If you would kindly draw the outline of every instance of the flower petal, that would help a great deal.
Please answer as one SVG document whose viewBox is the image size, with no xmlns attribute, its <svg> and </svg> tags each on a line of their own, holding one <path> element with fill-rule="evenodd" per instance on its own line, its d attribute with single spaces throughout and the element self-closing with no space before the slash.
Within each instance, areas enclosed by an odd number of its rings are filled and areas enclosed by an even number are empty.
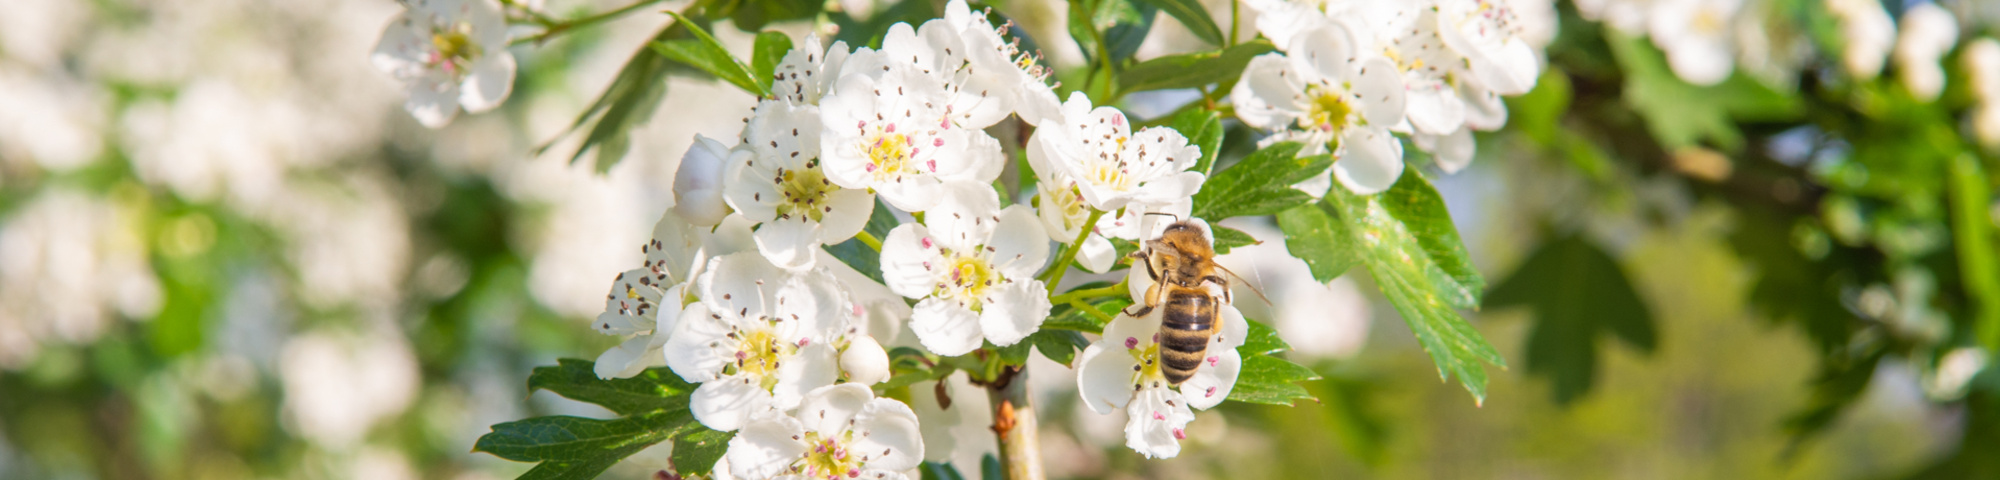
<svg viewBox="0 0 2000 480">
<path fill-rule="evenodd" d="M 1000 221 L 986 243 L 992 249 L 991 260 L 1008 278 L 1024 278 L 1033 276 L 1048 260 L 1050 246 L 1046 232 L 1034 212 L 1024 205 L 1013 205 L 1000 212 Z"/>
<path fill-rule="evenodd" d="M 892 230 L 883 242 L 880 258 L 884 283 L 896 294 L 911 298 L 922 298 L 928 295 L 936 285 L 937 277 L 931 268 L 942 268 L 941 257 L 936 242 L 932 239 L 929 231 L 924 225 L 911 223 L 901 225 Z"/>
<path fill-rule="evenodd" d="M 1386 190 L 1393 185 L 1403 172 L 1400 143 L 1387 131 L 1379 128 L 1354 128 L 1347 132 L 1342 141 L 1342 155 L 1333 167 L 1337 179 L 1356 194 L 1369 195 Z"/>
<path fill-rule="evenodd" d="M 832 436 L 847 429 L 850 421 L 860 414 L 863 408 L 874 396 L 869 387 L 854 383 L 846 383 L 821 387 L 806 394 L 800 403 L 797 415 L 807 431 L 819 432 L 824 437 Z"/>
<path fill-rule="evenodd" d="M 1092 234 L 1087 237 L 1082 245 L 1076 258 L 1083 268 L 1092 273 L 1103 273 L 1115 264 L 1117 253 L 1114 245 L 1107 239 L 1101 235 Z"/>
<path fill-rule="evenodd" d="M 852 448 L 865 456 L 865 464 L 869 469 L 899 471 L 914 468 L 923 460 L 925 451 L 917 418 L 909 406 L 895 400 L 878 398 L 868 402 L 855 418 L 854 427 L 856 438 Z"/>
<path fill-rule="evenodd" d="M 800 349 L 794 356 L 784 359 L 777 372 L 778 382 L 772 389 L 773 404 L 778 408 L 788 410 L 798 405 L 803 396 L 814 389 L 833 384 L 838 378 L 838 354 L 832 346 L 825 342 L 819 342 L 810 344 Z"/>
<path fill-rule="evenodd" d="M 985 244 L 998 226 L 999 203 L 996 191 L 986 184 L 967 182 L 955 182 L 946 186 L 940 203 L 926 215 L 925 225 L 929 228 L 933 238 L 956 252 L 970 252 L 980 245 Z"/>
<path fill-rule="evenodd" d="M 998 346 L 1007 346 L 1016 343 L 1037 330 L 1049 315 L 1052 305 L 1048 299 L 1049 291 L 1041 281 L 1024 278 L 1000 285 L 998 290 L 983 306 L 979 320 L 980 326 L 987 340 Z"/>
<path fill-rule="evenodd" d="M 726 377 L 713 381 L 702 383 L 691 396 L 689 407 L 696 420 L 711 429 L 727 432 L 737 430 L 752 416 L 766 412 L 773 407 L 773 395 L 748 377 Z"/>
<path fill-rule="evenodd" d="M 510 94 L 517 66 L 513 56 L 504 50 L 499 50 L 484 56 L 471 65 L 462 87 L 459 101 L 468 113 L 481 113 L 499 106 Z"/>
<path fill-rule="evenodd" d="M 966 354 L 981 346 L 983 337 L 979 316 L 967 308 L 950 301 L 933 297 L 926 298 L 916 305 L 910 323 L 911 329 L 924 347 L 939 355 L 946 356 L 956 356 Z"/>
<path fill-rule="evenodd" d="M 407 89 L 408 98 L 405 103 L 405 109 L 424 126 L 431 128 L 439 128 L 449 124 L 459 111 L 458 86 L 449 83 L 448 79 L 434 78 L 428 76 L 411 82 Z"/>
<path fill-rule="evenodd" d="M 600 379 L 629 378 L 651 366 L 656 366 L 665 359 L 645 355 L 654 335 L 642 335 L 633 337 L 607 350 L 598 357 L 594 365 L 594 371 Z"/>
<path fill-rule="evenodd" d="M 763 254 L 756 252 L 739 252 L 711 260 L 710 270 L 699 283 L 703 287 L 702 302 L 725 315 L 746 315 L 752 317 L 767 313 L 781 282 L 771 280 L 783 278 L 785 272 L 768 260 Z"/>
<path fill-rule="evenodd" d="M 1355 71 L 1352 91 L 1360 97 L 1363 118 L 1371 125 L 1386 126 L 1396 123 L 1404 116 L 1406 107 L 1406 90 L 1402 78 L 1398 73 L 1394 64 L 1381 57 L 1369 57 L 1358 65 Z"/>
<path fill-rule="evenodd" d="M 1250 126 L 1262 129 L 1282 129 L 1287 127 L 1303 114 L 1298 102 L 1305 85 L 1283 54 L 1269 53 L 1252 59 L 1231 93 L 1230 97 L 1240 120 Z"/>
<path fill-rule="evenodd" d="M 1232 390 L 1240 372 L 1242 360 L 1239 352 L 1231 348 L 1218 351 L 1212 348 L 1209 353 L 1215 360 L 1200 367 L 1179 388 L 1191 408 L 1206 410 L 1223 402 Z"/>
<path fill-rule="evenodd" d="M 829 194 L 827 202 L 831 210 L 826 210 L 820 222 L 823 229 L 820 233 L 820 241 L 825 244 L 837 244 L 852 238 L 864 229 L 874 211 L 874 195 L 862 190 L 842 189 Z"/>
<path fill-rule="evenodd" d="M 1184 436 L 1184 429 L 1193 418 L 1192 412 L 1178 393 L 1164 388 L 1146 388 L 1127 406 L 1128 422 L 1125 430 L 1128 447 L 1150 458 L 1170 458 L 1176 456 L 1181 449 L 1177 438 Z"/>
<path fill-rule="evenodd" d="M 787 472 L 792 464 L 806 455 L 811 447 L 801 439 L 805 430 L 798 420 L 776 412 L 769 412 L 749 421 L 735 437 L 730 440 L 725 458 L 729 465 L 728 473 L 740 478 L 771 478 Z"/>
<path fill-rule="evenodd" d="M 729 324 L 713 315 L 705 304 L 697 302 L 689 305 L 681 314 L 681 319 L 664 347 L 666 364 L 677 374 L 690 383 L 697 383 L 713 381 L 719 378 L 724 368 L 733 361 L 733 349 L 722 348 L 718 343 L 726 339 L 726 335 L 731 332 Z"/>
<path fill-rule="evenodd" d="M 797 271 L 809 269 L 814 265 L 815 254 L 818 250 L 821 225 L 800 216 L 786 219 L 776 219 L 765 223 L 752 234 L 760 253 L 773 264 L 786 270 Z"/>
</svg>

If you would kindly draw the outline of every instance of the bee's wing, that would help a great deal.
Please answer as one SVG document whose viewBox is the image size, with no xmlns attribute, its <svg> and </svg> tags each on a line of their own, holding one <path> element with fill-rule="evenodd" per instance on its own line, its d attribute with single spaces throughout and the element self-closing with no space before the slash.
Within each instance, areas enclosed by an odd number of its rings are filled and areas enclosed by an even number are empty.
<svg viewBox="0 0 2000 480">
<path fill-rule="evenodd" d="M 1259 289 L 1242 276 L 1233 272 L 1218 262 L 1213 265 L 1218 269 L 1222 271 L 1242 282 L 1243 285 L 1249 288 L 1261 299 L 1267 304 L 1274 305 L 1268 297 Z"/>
</svg>

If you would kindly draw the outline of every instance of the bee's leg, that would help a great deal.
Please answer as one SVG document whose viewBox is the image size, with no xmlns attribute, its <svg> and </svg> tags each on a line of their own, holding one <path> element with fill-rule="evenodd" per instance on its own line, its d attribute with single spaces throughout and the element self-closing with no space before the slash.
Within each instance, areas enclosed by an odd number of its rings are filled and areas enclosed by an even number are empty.
<svg viewBox="0 0 2000 480">
<path fill-rule="evenodd" d="M 1225 279 L 1217 275 L 1210 275 L 1201 280 L 1206 283 L 1214 283 L 1222 288 L 1225 303 L 1233 304 L 1233 300 L 1231 292 Z"/>
<path fill-rule="evenodd" d="M 1162 289 L 1162 283 L 1155 283 L 1147 289 L 1143 303 L 1130 306 L 1121 312 L 1135 318 L 1142 317 L 1151 312 L 1159 302 L 1159 296 Z M 1131 307 L 1140 307 L 1136 313 L 1131 311 Z"/>
</svg>

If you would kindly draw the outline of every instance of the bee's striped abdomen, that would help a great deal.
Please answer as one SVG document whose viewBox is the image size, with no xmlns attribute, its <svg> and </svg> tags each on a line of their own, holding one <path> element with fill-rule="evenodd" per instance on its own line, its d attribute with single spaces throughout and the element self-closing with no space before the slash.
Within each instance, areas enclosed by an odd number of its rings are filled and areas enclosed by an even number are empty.
<svg viewBox="0 0 2000 480">
<path fill-rule="evenodd" d="M 1217 306 L 1213 297 L 1203 290 L 1174 288 L 1169 291 L 1162 318 L 1159 355 L 1162 363 L 1162 373 L 1171 384 L 1178 385 L 1188 379 L 1201 365 L 1217 319 Z"/>
</svg>

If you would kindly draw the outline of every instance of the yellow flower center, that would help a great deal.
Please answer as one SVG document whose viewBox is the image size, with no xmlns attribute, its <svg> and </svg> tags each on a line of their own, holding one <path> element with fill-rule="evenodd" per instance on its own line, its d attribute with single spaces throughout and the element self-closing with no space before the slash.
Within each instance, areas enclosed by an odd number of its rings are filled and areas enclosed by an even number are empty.
<svg viewBox="0 0 2000 480">
<path fill-rule="evenodd" d="M 1160 346 L 1157 341 L 1142 341 L 1135 337 L 1127 337 L 1125 343 L 1129 353 L 1135 360 L 1137 364 L 1131 380 L 1135 388 L 1150 382 L 1164 382 L 1165 378 L 1162 372 L 1159 352 Z M 1140 348 L 1142 344 L 1144 348 Z"/>
<path fill-rule="evenodd" d="M 462 74 L 471 63 L 482 55 L 481 47 L 472 41 L 470 23 L 460 22 L 451 25 L 434 27 L 431 42 L 435 52 L 429 63 L 443 68 L 447 73 Z"/>
<path fill-rule="evenodd" d="M 768 390 L 774 387 L 778 380 L 777 371 L 780 365 L 780 355 L 795 347 L 781 342 L 773 332 L 767 328 L 757 328 L 752 330 L 732 332 L 739 340 L 734 363 L 725 369 L 725 374 L 729 375 L 744 374 L 758 381 L 761 388 Z"/>
<path fill-rule="evenodd" d="M 937 286 L 935 295 L 944 298 L 955 298 L 975 311 L 980 311 L 986 294 L 992 286 L 1004 280 L 988 260 L 984 258 L 976 251 L 969 255 L 955 253 L 948 250 L 944 252 L 946 259 L 946 275 Z"/>
<path fill-rule="evenodd" d="M 831 207 L 828 203 L 828 197 L 840 189 L 830 183 L 818 167 L 816 160 L 808 162 L 808 168 L 801 170 L 780 169 L 775 182 L 784 198 L 775 211 L 781 219 L 796 214 L 801 214 L 816 222 L 821 221 L 824 214 L 830 211 Z"/>
<path fill-rule="evenodd" d="M 794 471 L 810 478 L 836 479 L 858 474 L 863 466 L 858 453 L 850 451 L 847 444 L 852 441 L 852 431 L 845 432 L 837 438 L 823 438 L 820 432 L 809 432 L 804 434 L 803 440 L 813 448 L 802 460 L 794 464 Z"/>
<path fill-rule="evenodd" d="M 1341 131 L 1347 127 L 1354 110 L 1347 97 L 1339 92 L 1316 86 L 1309 88 L 1308 94 L 1312 96 L 1312 100 L 1308 107 L 1307 115 L 1300 119 L 1300 128 L 1328 131 Z"/>
<path fill-rule="evenodd" d="M 864 152 L 870 161 L 865 167 L 877 181 L 900 181 L 903 176 L 921 173 L 913 163 L 913 158 L 919 147 L 913 145 L 913 140 L 907 135 L 895 132 L 895 128 L 892 123 L 887 129 L 878 128 L 865 138 Z"/>
</svg>

